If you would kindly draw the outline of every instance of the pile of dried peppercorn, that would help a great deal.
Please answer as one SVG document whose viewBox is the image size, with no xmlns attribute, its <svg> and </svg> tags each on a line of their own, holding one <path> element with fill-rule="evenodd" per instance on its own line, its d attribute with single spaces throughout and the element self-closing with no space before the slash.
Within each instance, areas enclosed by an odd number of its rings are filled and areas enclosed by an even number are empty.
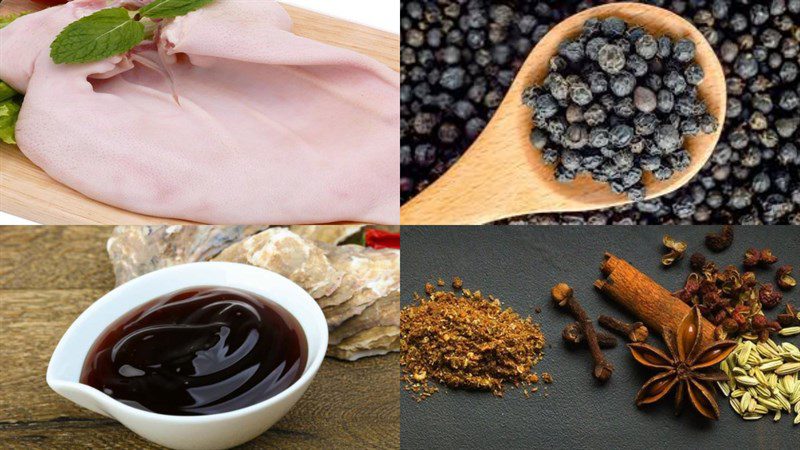
<svg viewBox="0 0 800 450">
<path fill-rule="evenodd" d="M 440 383 L 452 388 L 487 390 L 498 396 L 503 396 L 505 382 L 523 386 L 528 396 L 528 385 L 539 381 L 539 376 L 531 371 L 532 366 L 541 360 L 545 340 L 538 325 L 533 323 L 530 317 L 523 319 L 510 308 L 503 309 L 499 300 L 491 296 L 484 298 L 480 292 L 463 289 L 460 293 L 437 290 L 429 283 L 426 287 L 427 297 L 416 299 L 416 303 L 403 308 L 401 312 L 401 367 L 405 388 L 419 401 L 431 395 L 438 390 L 432 382 Z"/>
<path fill-rule="evenodd" d="M 700 30 L 718 54 L 727 79 L 728 100 L 727 113 L 720 141 L 708 164 L 690 183 L 669 195 L 621 207 L 584 213 L 534 215 L 517 218 L 509 222 L 584 224 L 681 223 L 800 223 L 800 154 L 797 147 L 800 104 L 800 80 L 797 61 L 800 36 L 800 0 L 647 0 L 643 3 L 664 7 L 690 20 Z M 471 144 L 494 113 L 528 53 L 552 26 L 578 11 L 611 1 L 554 1 L 429 0 L 404 2 L 401 14 L 401 200 L 407 201 L 445 172 Z"/>
<path fill-rule="evenodd" d="M 641 27 L 629 24 L 617 16 L 603 19 L 591 18 L 584 22 L 580 35 L 559 43 L 558 54 L 549 59 L 549 72 L 541 84 L 527 87 L 522 97 L 523 103 L 532 109 L 534 126 L 530 142 L 539 151 L 545 164 L 554 166 L 556 181 L 569 182 L 582 173 L 588 174 L 596 181 L 608 183 L 614 193 L 626 192 L 629 199 L 639 201 L 645 199 L 644 172 L 651 172 L 657 180 L 666 180 L 689 167 L 691 156 L 684 146 L 684 137 L 714 132 L 718 126 L 716 119 L 708 113 L 706 104 L 699 95 L 698 86 L 704 79 L 703 69 L 695 61 L 696 48 L 694 42 L 685 38 L 674 40 L 668 36 L 653 36 Z"/>
</svg>

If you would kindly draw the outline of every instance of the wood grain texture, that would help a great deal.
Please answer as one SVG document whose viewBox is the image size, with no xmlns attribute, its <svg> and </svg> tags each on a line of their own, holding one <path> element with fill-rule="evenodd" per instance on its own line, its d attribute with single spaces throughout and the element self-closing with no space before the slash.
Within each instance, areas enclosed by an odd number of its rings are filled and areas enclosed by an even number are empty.
<svg viewBox="0 0 800 450">
<path fill-rule="evenodd" d="M 164 223 L 190 223 L 174 219 L 157 218 L 126 211 L 94 200 L 56 181 L 25 157 L 17 147 L 0 142 L 0 210 L 30 220 L 46 224 L 141 224 Z M 347 48 L 374 58 L 399 72 L 399 36 L 394 34 L 283 4 L 294 23 L 293 31 L 298 35 L 339 47 Z M 41 9 L 29 0 L 3 0 L 0 6 L 0 15 L 17 12 Z"/>
<path fill-rule="evenodd" d="M 51 354 L 61 336 L 76 317 L 96 299 L 114 286 L 114 276 L 105 252 L 105 244 L 112 227 L 0 227 L 0 343 L 0 358 L 4 362 L 0 375 L 0 448 L 50 449 L 55 448 L 158 448 L 134 434 L 115 421 L 81 408 L 54 393 L 45 383 L 45 371 Z M 398 355 L 368 358 L 352 363 L 326 359 L 308 390 L 295 407 L 269 431 L 241 448 L 399 448 L 399 406 Z"/>
<path fill-rule="evenodd" d="M 540 152 L 531 146 L 529 136 L 533 127 L 530 110 L 520 102 L 526 86 L 541 84 L 547 74 L 549 58 L 556 54 L 559 42 L 579 34 L 586 18 L 616 16 L 632 24 L 643 27 L 656 36 L 668 35 L 675 39 L 687 37 L 697 45 L 697 63 L 705 70 L 705 78 L 699 87 L 699 93 L 720 125 L 715 133 L 690 137 L 685 140 L 685 146 L 692 158 L 690 167 L 665 181 L 655 180 L 649 172 L 643 177 L 649 199 L 672 192 L 687 182 L 699 171 L 711 154 L 720 135 L 725 113 L 726 100 L 725 81 L 721 66 L 711 47 L 699 31 L 683 18 L 669 11 L 649 5 L 633 3 L 616 3 L 586 10 L 561 22 L 542 39 L 527 58 L 497 111 L 477 140 L 443 176 L 401 208 L 401 223 L 405 225 L 416 224 L 479 224 L 513 216 L 532 213 L 585 211 L 629 203 L 625 194 L 613 194 L 608 184 L 594 181 L 584 173 L 568 184 L 555 181 L 552 166 L 544 165 Z"/>
</svg>

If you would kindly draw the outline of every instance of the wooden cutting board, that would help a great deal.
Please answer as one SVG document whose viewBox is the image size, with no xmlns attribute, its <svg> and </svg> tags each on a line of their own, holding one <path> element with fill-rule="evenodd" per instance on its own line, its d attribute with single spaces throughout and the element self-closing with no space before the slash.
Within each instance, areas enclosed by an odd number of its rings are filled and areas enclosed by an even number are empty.
<svg viewBox="0 0 800 450">
<path fill-rule="evenodd" d="M 54 180 L 25 157 L 17 147 L 0 142 L 0 210 L 26 219 L 45 224 L 124 224 L 187 223 L 177 220 L 141 215 L 98 202 Z M 353 50 L 374 58 L 399 72 L 399 36 L 394 34 L 355 24 L 288 5 L 283 5 L 293 20 L 295 33 L 318 41 Z M 42 9 L 30 0 L 2 0 L 0 7 L 0 16 L 16 12 Z"/>
</svg>

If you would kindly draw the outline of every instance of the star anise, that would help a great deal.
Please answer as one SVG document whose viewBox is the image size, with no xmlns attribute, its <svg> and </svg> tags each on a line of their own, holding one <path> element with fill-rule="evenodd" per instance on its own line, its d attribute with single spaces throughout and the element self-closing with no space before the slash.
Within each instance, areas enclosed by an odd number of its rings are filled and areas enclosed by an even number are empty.
<svg viewBox="0 0 800 450">
<path fill-rule="evenodd" d="M 633 343 L 628 345 L 635 359 L 644 365 L 661 371 L 648 380 L 637 394 L 636 401 L 637 406 L 653 403 L 661 399 L 675 387 L 675 410 L 678 415 L 687 393 L 694 408 L 705 417 L 716 420 L 719 416 L 719 408 L 715 399 L 713 388 L 708 383 L 714 381 L 727 381 L 727 376 L 722 371 L 713 369 L 736 348 L 737 342 L 730 340 L 719 341 L 701 349 L 702 331 L 701 313 L 696 306 L 682 320 L 676 331 L 665 329 L 663 337 L 669 351 L 669 356 L 656 347 L 641 343 Z"/>
</svg>

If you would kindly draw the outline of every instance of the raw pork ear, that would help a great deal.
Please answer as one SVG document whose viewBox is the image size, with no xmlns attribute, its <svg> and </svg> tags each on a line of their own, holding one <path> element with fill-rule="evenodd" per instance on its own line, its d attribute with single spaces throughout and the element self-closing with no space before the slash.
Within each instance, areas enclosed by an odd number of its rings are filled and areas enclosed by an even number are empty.
<svg viewBox="0 0 800 450">
<path fill-rule="evenodd" d="M 353 221 L 399 224 L 399 74 L 365 56 L 293 35 L 289 15 L 273 0 L 217 0 L 201 9 L 165 23 L 156 42 L 145 42 L 128 54 L 89 64 L 57 65 L 49 58 L 49 44 L 66 25 L 107 5 L 103 0 L 79 0 L 25 16 L 0 31 L 0 78 L 26 94 L 15 133 L 23 153 L 54 178 L 94 199 L 140 213 L 213 223 L 267 223 L 278 224 Z"/>
</svg>

